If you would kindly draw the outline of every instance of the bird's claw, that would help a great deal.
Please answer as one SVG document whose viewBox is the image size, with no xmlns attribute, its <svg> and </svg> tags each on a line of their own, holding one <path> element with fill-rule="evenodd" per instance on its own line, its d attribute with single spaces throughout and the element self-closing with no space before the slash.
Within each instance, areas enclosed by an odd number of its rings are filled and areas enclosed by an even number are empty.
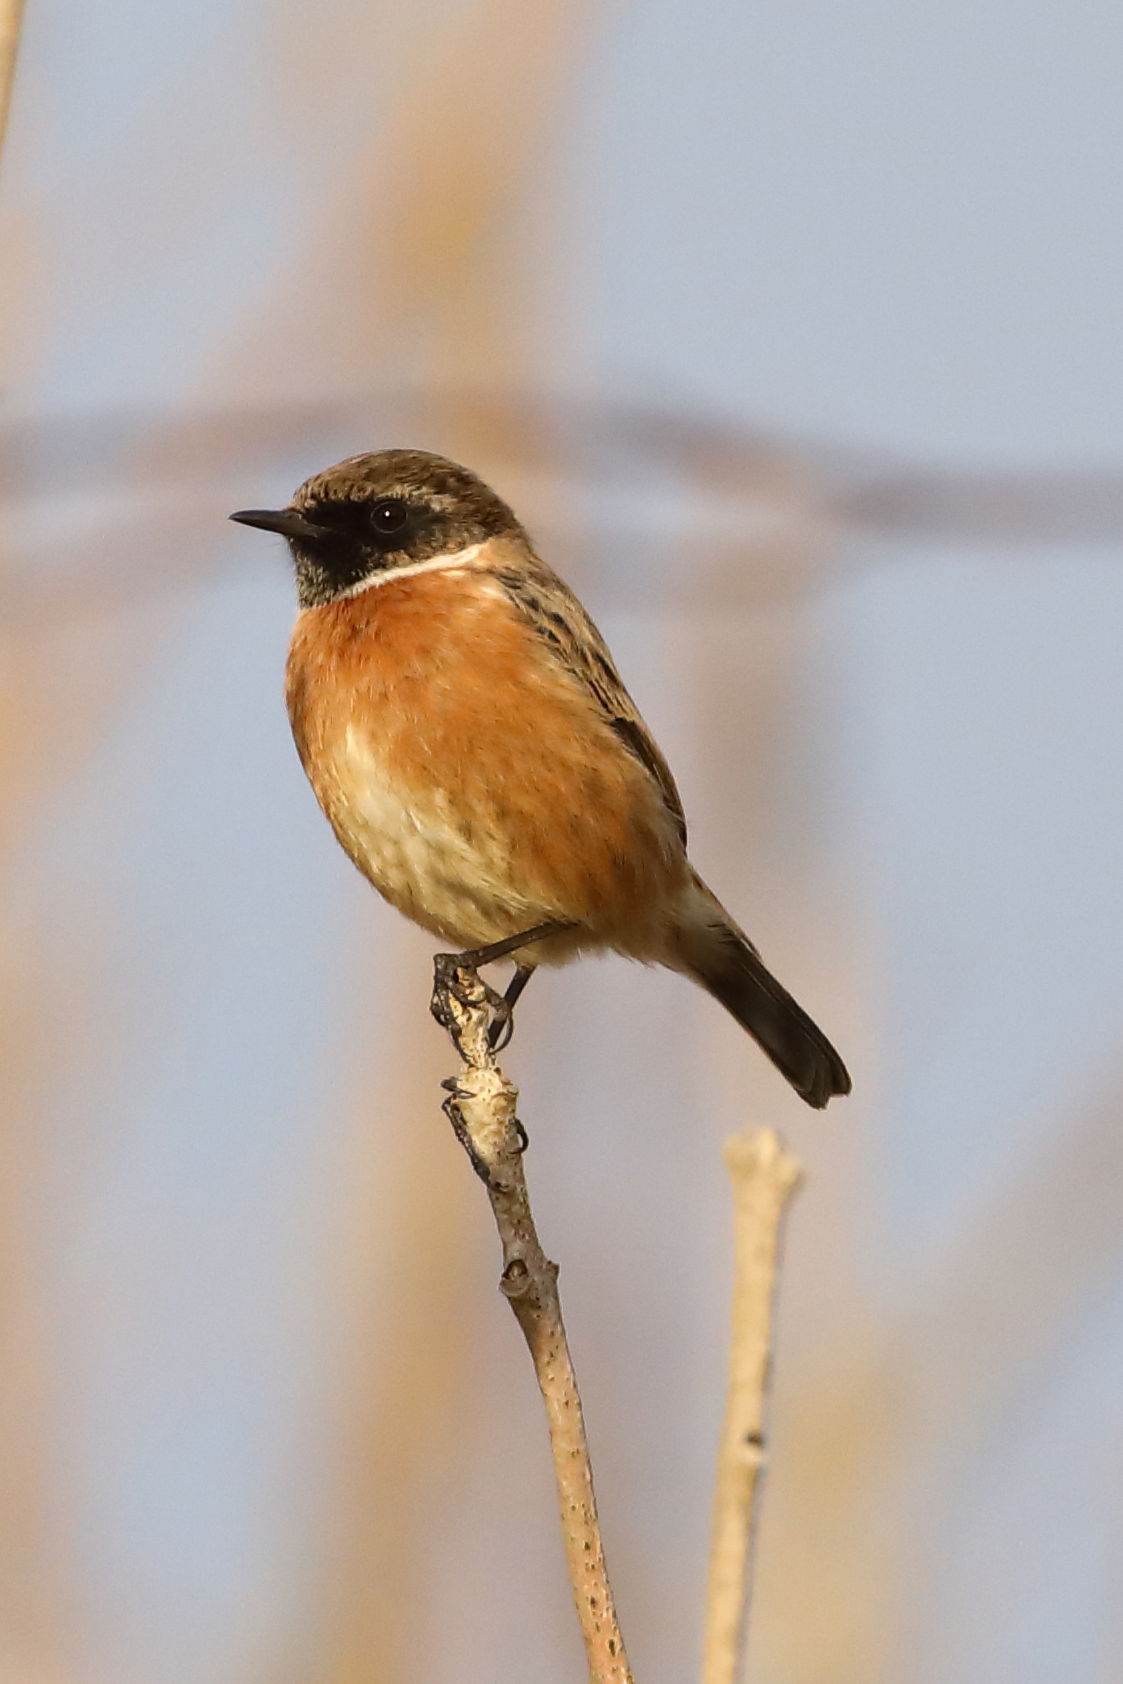
<svg viewBox="0 0 1123 1684">
<path fill-rule="evenodd" d="M 434 981 L 430 1004 L 431 1015 L 450 1035 L 463 1055 L 461 1036 L 462 1018 L 456 1008 L 469 1009 L 484 1005 L 492 1016 L 488 1031 L 488 1046 L 490 1051 L 502 1051 L 509 1043 L 513 1029 L 513 1010 L 506 998 L 487 983 L 471 965 L 463 962 L 463 956 L 455 953 L 439 953 L 434 956 Z"/>
<path fill-rule="evenodd" d="M 514 1008 L 505 996 L 495 993 L 489 1002 L 492 1006 L 494 1015 L 488 1031 L 488 1045 L 490 1051 L 497 1054 L 502 1052 L 509 1046 L 514 1030 Z"/>
<path fill-rule="evenodd" d="M 478 1150 L 461 1110 L 459 1088 L 453 1077 L 441 1085 L 450 1089 L 448 1098 L 443 1101 L 442 1108 L 451 1124 L 457 1139 L 468 1157 L 474 1172 L 489 1189 L 495 1184 L 490 1166 Z"/>
</svg>

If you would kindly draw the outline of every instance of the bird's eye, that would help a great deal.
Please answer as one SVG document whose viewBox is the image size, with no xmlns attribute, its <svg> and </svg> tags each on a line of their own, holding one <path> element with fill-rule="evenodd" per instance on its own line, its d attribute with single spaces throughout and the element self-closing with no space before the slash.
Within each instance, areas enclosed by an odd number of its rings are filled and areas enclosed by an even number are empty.
<svg viewBox="0 0 1123 1684">
<path fill-rule="evenodd" d="M 373 504 L 370 514 L 370 519 L 375 532 L 381 536 L 390 536 L 402 532 L 408 524 L 410 511 L 408 505 L 400 499 L 382 499 Z"/>
</svg>

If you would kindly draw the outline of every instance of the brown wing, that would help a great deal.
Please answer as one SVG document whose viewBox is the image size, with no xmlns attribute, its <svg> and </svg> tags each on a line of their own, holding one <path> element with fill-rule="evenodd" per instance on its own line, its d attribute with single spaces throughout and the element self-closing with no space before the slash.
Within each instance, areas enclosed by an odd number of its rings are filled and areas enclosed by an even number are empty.
<svg viewBox="0 0 1123 1684">
<path fill-rule="evenodd" d="M 621 741 L 655 780 L 685 847 L 688 832 L 682 803 L 669 766 L 651 736 L 640 713 L 621 680 L 602 635 L 572 592 L 546 564 L 534 556 L 530 564 L 514 569 L 502 569 L 495 574 L 518 610 L 579 683 L 588 691 Z"/>
</svg>

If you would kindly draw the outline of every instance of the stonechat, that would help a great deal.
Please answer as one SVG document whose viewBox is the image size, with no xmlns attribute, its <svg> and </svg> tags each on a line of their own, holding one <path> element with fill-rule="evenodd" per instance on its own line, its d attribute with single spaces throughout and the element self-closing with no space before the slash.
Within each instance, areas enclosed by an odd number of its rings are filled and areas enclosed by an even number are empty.
<svg viewBox="0 0 1123 1684">
<path fill-rule="evenodd" d="M 439 456 L 410 449 L 355 456 L 305 481 L 282 511 L 237 511 L 231 519 L 284 535 L 293 555 L 300 609 L 287 659 L 286 698 L 296 746 L 313 790 L 343 849 L 383 897 L 474 965 L 510 956 L 517 966 L 505 999 L 505 1020 L 534 968 L 603 948 L 689 975 L 728 1008 L 807 1103 L 819 1108 L 852 1086 L 842 1060 L 819 1028 L 767 970 L 756 949 L 688 863 L 684 812 L 671 772 L 624 685 L 598 629 L 567 586 L 539 556 L 511 508 L 473 473 Z"/>
</svg>

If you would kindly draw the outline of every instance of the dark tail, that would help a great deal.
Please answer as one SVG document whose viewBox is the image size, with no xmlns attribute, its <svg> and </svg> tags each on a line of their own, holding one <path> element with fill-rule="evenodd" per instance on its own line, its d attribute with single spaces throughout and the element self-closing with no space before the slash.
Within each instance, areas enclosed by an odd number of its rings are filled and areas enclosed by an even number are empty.
<svg viewBox="0 0 1123 1684">
<path fill-rule="evenodd" d="M 721 1002 L 758 1044 L 796 1091 L 811 1107 L 823 1108 L 833 1096 L 849 1094 L 852 1082 L 841 1058 L 821 1030 L 770 973 L 751 944 L 731 922 L 722 921 L 684 932 L 683 965 L 690 975 Z"/>
</svg>

